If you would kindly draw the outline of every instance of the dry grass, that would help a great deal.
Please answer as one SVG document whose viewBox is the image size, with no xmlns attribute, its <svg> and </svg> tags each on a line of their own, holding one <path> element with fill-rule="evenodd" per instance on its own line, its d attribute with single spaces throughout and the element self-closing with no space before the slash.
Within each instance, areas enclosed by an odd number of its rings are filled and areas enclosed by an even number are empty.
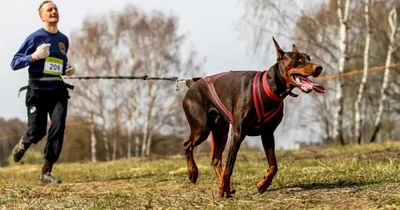
<svg viewBox="0 0 400 210">
<path fill-rule="evenodd" d="M 360 146 L 340 147 L 316 150 L 283 151 L 278 153 L 279 171 L 272 185 L 267 192 L 261 195 L 257 194 L 256 185 L 266 170 L 267 163 L 263 153 L 239 153 L 232 180 L 237 192 L 232 199 L 220 199 L 216 197 L 217 183 L 213 170 L 210 165 L 210 154 L 196 157 L 200 173 L 197 185 L 192 185 L 186 177 L 186 164 L 182 156 L 150 160 L 132 159 L 106 163 L 87 163 L 59 164 L 55 166 L 54 174 L 62 177 L 64 183 L 58 186 L 43 186 L 38 184 L 40 165 L 26 165 L 14 166 L 0 169 L 0 210 L 7 209 L 166 209 L 323 209 L 400 209 L 400 143 L 384 143 Z"/>
</svg>

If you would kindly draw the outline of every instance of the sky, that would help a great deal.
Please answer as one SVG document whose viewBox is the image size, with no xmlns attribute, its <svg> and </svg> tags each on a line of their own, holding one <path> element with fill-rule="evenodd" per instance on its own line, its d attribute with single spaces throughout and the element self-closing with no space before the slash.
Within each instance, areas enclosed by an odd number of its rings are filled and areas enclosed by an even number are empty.
<svg viewBox="0 0 400 210">
<path fill-rule="evenodd" d="M 114 0 L 110 1 L 86 0 L 82 1 L 74 0 L 55 0 L 60 12 L 59 30 L 68 36 L 73 31 L 80 28 L 83 18 L 87 16 L 105 14 L 111 10 L 122 10 L 126 4 L 131 3 L 138 7 L 148 11 L 155 9 L 177 16 L 179 20 L 179 32 L 184 33 L 189 32 L 187 43 L 198 52 L 200 56 L 204 56 L 207 60 L 205 67 L 207 74 L 212 74 L 233 69 L 239 70 L 244 69 L 264 69 L 273 64 L 274 56 L 261 61 L 253 56 L 248 45 L 248 37 L 244 37 L 242 32 L 237 30 L 237 26 L 245 11 L 243 5 L 237 0 L 203 0 L 199 1 L 177 0 Z M 3 8 L 0 20 L 0 24 L 3 28 L 0 38 L 0 96 L 1 100 L 0 107 L 0 117 L 8 118 L 17 118 L 26 121 L 25 92 L 18 98 L 18 91 L 20 87 L 26 85 L 28 77 L 27 68 L 13 72 L 10 66 L 11 59 L 27 36 L 42 26 L 36 10 L 42 0 L 13 0 L 11 1 L 0 1 L 0 7 Z M 284 141 L 277 142 L 277 147 L 292 147 L 293 139 L 286 137 Z M 84 69 L 77 69 L 77 71 L 84 71 Z"/>
</svg>

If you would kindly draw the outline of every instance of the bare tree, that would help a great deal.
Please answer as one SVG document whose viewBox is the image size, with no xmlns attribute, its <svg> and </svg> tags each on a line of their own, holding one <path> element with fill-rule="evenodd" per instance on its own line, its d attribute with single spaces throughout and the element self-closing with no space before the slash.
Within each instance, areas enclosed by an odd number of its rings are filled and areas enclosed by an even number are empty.
<svg viewBox="0 0 400 210">
<path fill-rule="evenodd" d="M 96 153 L 97 139 L 95 133 L 95 124 L 94 115 L 92 112 L 90 115 L 91 122 L 89 123 L 91 124 L 90 126 L 91 150 L 91 158 L 92 162 L 97 162 L 97 151 Z"/>
<path fill-rule="evenodd" d="M 368 2 L 371 0 L 365 0 L 365 4 L 364 9 L 365 13 L 366 35 L 365 39 L 364 60 L 364 69 L 362 79 L 359 87 L 358 94 L 354 107 L 355 107 L 355 112 L 354 133 L 355 139 L 360 145 L 363 141 L 362 128 L 361 124 L 362 124 L 363 117 L 361 111 L 361 103 L 363 96 L 366 82 L 367 82 L 369 63 L 369 57 L 370 41 L 371 31 L 370 33 L 369 14 L 369 7 L 370 3 Z"/>
<path fill-rule="evenodd" d="M 319 103 L 311 103 L 312 109 L 307 116 L 307 123 L 303 125 L 294 123 L 292 129 L 296 130 L 299 126 L 305 126 L 309 129 L 314 129 L 322 134 L 322 140 L 326 143 L 336 143 L 345 144 L 357 143 L 361 136 L 366 142 L 365 136 L 370 136 L 374 129 L 375 116 L 367 113 L 376 112 L 375 108 L 379 106 L 379 92 L 381 83 L 383 75 L 376 73 L 365 73 L 379 68 L 386 58 L 387 46 L 390 41 L 387 32 L 388 24 L 385 17 L 391 8 L 400 6 L 400 1 L 369 1 L 369 8 L 373 8 L 373 12 L 368 13 L 368 19 L 369 30 L 366 30 L 366 6 L 365 1 L 340 1 L 336 0 L 324 1 L 309 1 L 299 8 L 300 1 L 286 0 L 282 1 L 262 0 L 249 0 L 245 2 L 247 12 L 242 22 L 245 27 L 243 32 L 249 35 L 249 44 L 258 55 L 269 55 L 268 41 L 271 35 L 279 36 L 286 41 L 294 42 L 307 52 L 315 62 L 322 63 L 325 73 L 315 80 L 324 81 L 328 91 L 323 95 L 315 97 Z M 395 112 L 396 116 L 388 115 L 389 109 L 384 108 L 382 117 L 384 122 L 382 128 L 389 133 L 394 124 L 396 126 L 399 113 Z M 393 82 L 386 88 L 387 100 L 394 101 L 399 98 L 400 88 L 400 83 Z M 400 74 L 391 67 L 390 79 L 395 80 Z M 400 59 L 400 53 L 395 50 L 392 54 L 392 60 Z M 362 74 L 346 74 L 351 71 L 361 69 Z M 297 107 L 301 105 L 303 109 L 311 105 L 302 102 L 297 104 Z M 346 32 L 345 42 L 340 38 L 342 31 Z M 301 115 L 291 113 L 290 118 L 293 119 Z M 397 102 L 390 106 L 398 107 Z M 345 48 L 345 57 L 341 53 Z M 345 25 L 340 19 L 344 20 L 346 16 Z M 292 113 L 297 110 L 290 109 Z M 399 108 L 390 110 L 400 110 Z M 336 135 L 336 140 L 332 137 Z"/>
<path fill-rule="evenodd" d="M 72 45 L 69 56 L 70 60 L 79 70 L 76 75 L 88 76 L 86 75 L 97 75 L 108 74 L 111 67 L 111 63 L 109 60 L 110 52 L 108 51 L 111 47 L 110 43 L 104 41 L 111 38 L 107 25 L 106 25 L 101 18 L 100 21 L 93 21 L 85 20 L 82 25 L 82 29 L 72 34 L 71 39 Z M 96 81 L 88 80 L 84 82 L 80 82 L 72 93 L 71 110 L 72 114 L 91 117 L 87 115 L 93 114 L 94 122 L 101 125 L 103 137 L 103 143 L 105 151 L 106 160 L 109 161 L 110 159 L 108 131 L 109 126 L 108 115 L 108 108 L 109 94 L 107 93 L 110 88 L 108 81 Z"/>
<path fill-rule="evenodd" d="M 337 55 L 339 50 L 335 42 L 338 32 L 335 19 L 331 18 L 336 14 L 332 11 L 333 6 L 323 4 L 321 5 L 309 3 L 311 14 L 298 5 L 298 1 L 288 0 L 284 2 L 274 1 L 251 0 L 246 2 L 248 12 L 243 20 L 247 27 L 243 30 L 247 33 L 251 32 L 251 36 L 250 43 L 256 53 L 265 54 L 269 45 L 266 43 L 270 34 L 274 34 L 289 41 L 293 41 L 303 49 L 307 49 L 306 53 L 310 55 L 315 62 L 321 63 L 324 67 L 324 72 L 335 72 L 337 69 L 335 63 L 338 59 Z M 316 106 L 314 110 L 320 110 L 325 114 L 321 115 L 315 115 L 309 114 L 308 119 L 314 118 L 321 125 L 322 131 L 326 136 L 322 138 L 332 141 L 334 132 L 332 126 L 333 111 L 334 105 L 331 98 L 334 82 L 329 80 L 325 85 L 329 91 L 323 96 L 316 96 L 318 101 L 325 101 L 322 103 L 312 104 Z M 293 113 L 294 108 L 292 109 L 291 119 L 299 115 Z M 316 128 L 309 123 L 307 129 Z M 301 106 L 310 106 L 305 101 Z M 248 30 L 249 25 L 252 30 Z M 298 107 L 298 102 L 294 106 Z M 287 106 L 292 106 L 289 102 Z M 285 120 L 283 123 L 290 122 Z M 315 3 L 319 1 L 311 1 Z"/>
<path fill-rule="evenodd" d="M 348 25 L 347 27 L 350 5 L 350 0 L 345 0 L 344 8 L 342 8 L 342 0 L 337 1 L 338 6 L 337 11 L 340 26 L 339 35 L 339 44 L 340 54 L 338 64 L 338 72 L 343 73 L 345 68 L 345 64 L 347 55 L 347 41 Z M 344 104 L 343 93 L 343 83 L 340 77 L 337 77 L 336 82 L 336 108 L 334 116 L 333 130 L 333 134 L 332 139 L 339 139 L 339 142 L 343 145 L 345 145 L 343 134 L 343 108 Z"/>
<path fill-rule="evenodd" d="M 380 90 L 381 97 L 379 101 L 379 105 L 378 110 L 374 124 L 373 132 L 371 137 L 370 142 L 372 142 L 376 141 L 376 136 L 380 129 L 382 121 L 382 117 L 384 109 L 384 104 L 387 98 L 387 93 L 386 93 L 389 81 L 390 65 L 391 63 L 392 53 L 394 50 L 395 39 L 397 30 L 398 30 L 397 23 L 398 19 L 397 18 L 397 12 L 395 6 L 389 13 L 388 18 L 391 31 L 390 36 L 390 40 L 388 48 L 386 62 L 386 66 L 383 79 L 382 86 Z"/>
<path fill-rule="evenodd" d="M 182 54 L 182 46 L 186 37 L 177 33 L 177 18 L 155 11 L 146 13 L 129 4 L 123 11 L 115 11 L 103 16 L 88 18 L 79 32 L 72 39 L 77 46 L 71 54 L 71 60 L 77 64 L 77 68 L 86 70 L 85 74 L 98 75 L 146 75 L 154 77 L 194 75 L 203 71 L 196 71 L 201 64 L 191 52 Z M 123 156 L 132 157 L 132 147 L 135 156 L 147 156 L 151 154 L 152 137 L 160 132 L 157 128 L 169 127 L 164 123 L 170 123 L 165 112 L 155 112 L 154 106 L 167 106 L 180 100 L 182 93 L 174 90 L 175 83 L 164 81 L 145 81 L 141 80 L 129 81 L 101 81 L 85 81 L 84 90 L 75 92 L 76 103 L 73 104 L 79 112 L 94 113 L 96 123 L 100 124 L 102 128 L 106 160 L 115 159 Z M 128 141 L 122 141 L 126 137 Z"/>
</svg>

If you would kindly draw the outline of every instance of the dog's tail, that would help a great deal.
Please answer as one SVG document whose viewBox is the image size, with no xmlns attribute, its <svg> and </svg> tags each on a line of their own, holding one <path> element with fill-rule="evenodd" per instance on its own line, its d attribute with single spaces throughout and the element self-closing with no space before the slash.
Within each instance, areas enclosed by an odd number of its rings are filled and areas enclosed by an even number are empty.
<svg viewBox="0 0 400 210">
<path fill-rule="evenodd" d="M 194 78 L 185 80 L 185 85 L 188 87 L 190 87 L 199 80 L 202 79 L 200 77 L 196 77 Z"/>
</svg>

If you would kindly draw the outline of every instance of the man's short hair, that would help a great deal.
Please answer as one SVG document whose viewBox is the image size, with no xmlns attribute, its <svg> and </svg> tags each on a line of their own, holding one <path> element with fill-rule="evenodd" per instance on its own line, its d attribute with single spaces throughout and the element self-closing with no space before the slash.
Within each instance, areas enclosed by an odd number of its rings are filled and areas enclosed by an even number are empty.
<svg viewBox="0 0 400 210">
<path fill-rule="evenodd" d="M 38 9 L 39 14 L 41 10 L 41 9 L 43 6 L 44 5 L 48 3 L 54 2 L 51 0 L 46 0 L 44 1 L 40 4 L 40 5 Z"/>
</svg>

